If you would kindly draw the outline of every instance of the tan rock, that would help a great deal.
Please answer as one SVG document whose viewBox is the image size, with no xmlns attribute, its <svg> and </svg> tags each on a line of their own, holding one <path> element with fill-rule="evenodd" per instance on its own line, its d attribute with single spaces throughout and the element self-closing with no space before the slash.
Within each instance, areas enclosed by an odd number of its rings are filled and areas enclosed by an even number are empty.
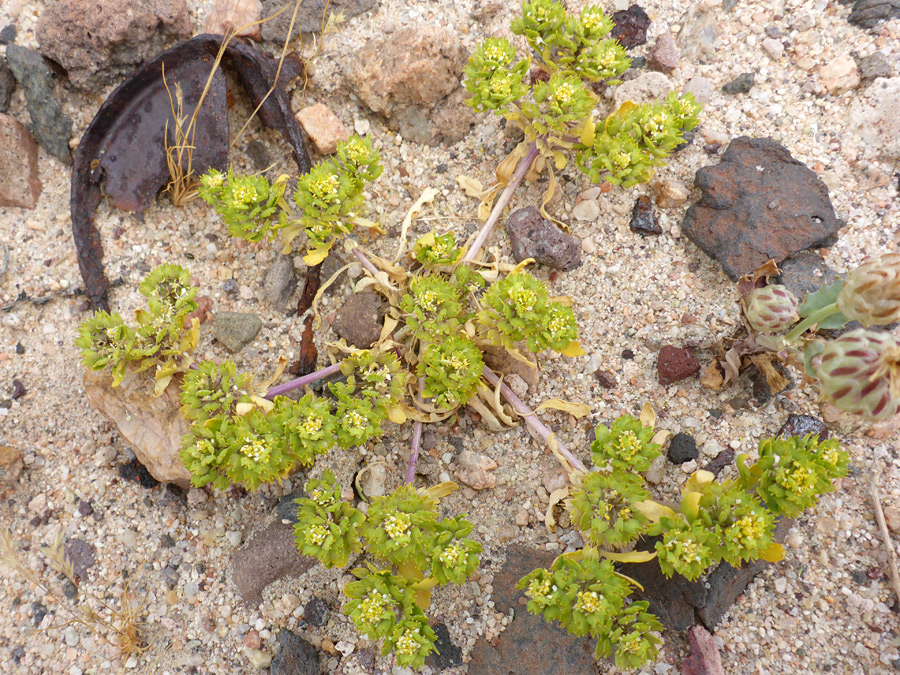
<svg viewBox="0 0 900 675">
<path fill-rule="evenodd" d="M 261 41 L 261 29 L 259 24 L 246 27 L 260 20 L 263 8 L 261 0 L 217 0 L 204 25 L 204 32 L 223 35 L 229 35 L 236 30 L 244 28 L 235 34 L 239 36 L 247 37 L 257 41 Z"/>
<path fill-rule="evenodd" d="M 656 204 L 662 208 L 677 208 L 684 204 L 689 195 L 689 191 L 682 184 L 673 180 L 666 179 L 655 182 L 653 186 L 656 194 Z"/>
<path fill-rule="evenodd" d="M 0 485 L 11 485 L 17 481 L 23 469 L 23 453 L 20 449 L 4 445 L 0 445 Z"/>
<path fill-rule="evenodd" d="M 457 478 L 464 483 L 477 490 L 492 488 L 496 486 L 496 476 L 494 472 L 498 465 L 494 460 L 483 454 L 466 450 L 459 454 L 459 465 L 456 471 Z"/>
<path fill-rule="evenodd" d="M 349 140 L 350 132 L 337 116 L 322 103 L 317 104 L 303 108 L 296 115 L 299 122 L 315 145 L 318 152 L 324 155 L 336 152 L 338 142 Z"/>
<path fill-rule="evenodd" d="M 890 531 L 896 534 L 900 534 L 900 508 L 892 506 L 888 506 L 884 508 L 884 514 L 886 523 Z"/>
<path fill-rule="evenodd" d="M 111 388 L 111 378 L 107 372 L 88 370 L 84 374 L 85 393 L 90 405 L 111 421 L 130 445 L 137 458 L 158 481 L 174 483 L 185 488 L 189 487 L 191 475 L 182 463 L 180 456 L 182 438 L 189 430 L 189 425 L 180 412 L 180 379 L 174 379 L 160 397 L 153 397 L 154 379 L 150 372 L 136 373 L 129 370 L 119 387 Z"/>
<path fill-rule="evenodd" d="M 42 190 L 42 185 L 38 176 L 38 147 L 25 126 L 15 119 L 4 114 L 0 114 L 0 206 L 34 209 Z"/>
<path fill-rule="evenodd" d="M 830 93 L 837 96 L 856 88 L 861 82 L 860 74 L 855 61 L 851 56 L 843 55 L 836 58 L 819 70 L 819 74 L 826 89 Z"/>
</svg>

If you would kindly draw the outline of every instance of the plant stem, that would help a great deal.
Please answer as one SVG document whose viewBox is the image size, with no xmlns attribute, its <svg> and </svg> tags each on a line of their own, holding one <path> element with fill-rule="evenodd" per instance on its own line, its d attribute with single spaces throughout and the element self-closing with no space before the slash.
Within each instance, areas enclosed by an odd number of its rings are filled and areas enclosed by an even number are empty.
<svg viewBox="0 0 900 675">
<path fill-rule="evenodd" d="M 327 378 L 339 372 L 341 364 L 337 363 L 309 374 L 280 385 L 274 387 L 266 393 L 265 398 L 271 400 L 276 396 L 285 394 L 289 392 L 313 383 L 319 380 Z"/>
<path fill-rule="evenodd" d="M 528 152 L 519 162 L 508 184 L 501 194 L 494 206 L 487 220 L 481 228 L 462 262 L 473 262 L 491 234 L 503 211 L 510 201 L 514 192 L 527 173 L 529 168 L 539 153 L 536 142 L 532 142 Z"/>
<path fill-rule="evenodd" d="M 371 274 L 373 278 L 377 277 L 378 271 L 373 264 L 358 247 L 353 247 L 353 254 L 365 269 Z"/>
<path fill-rule="evenodd" d="M 413 434 L 411 444 L 411 449 L 408 466 L 406 474 L 405 483 L 412 485 L 414 480 L 423 429 L 423 422 L 416 420 L 413 427 Z"/>
<path fill-rule="evenodd" d="M 540 421 L 537 417 L 512 391 L 506 384 L 500 384 L 500 392 L 517 412 L 522 416 L 531 430 L 541 437 L 544 442 L 548 442 L 553 432 Z M 587 467 L 565 447 L 557 437 L 556 442 L 559 453 L 564 457 L 579 471 L 588 472 Z M 495 386 L 499 383 L 499 377 L 485 366 L 482 375 Z"/>
<path fill-rule="evenodd" d="M 814 312 L 791 330 L 784 338 L 786 342 L 791 342 L 799 338 L 802 333 L 812 326 L 835 314 L 840 313 L 835 302 L 822 308 Z"/>
</svg>

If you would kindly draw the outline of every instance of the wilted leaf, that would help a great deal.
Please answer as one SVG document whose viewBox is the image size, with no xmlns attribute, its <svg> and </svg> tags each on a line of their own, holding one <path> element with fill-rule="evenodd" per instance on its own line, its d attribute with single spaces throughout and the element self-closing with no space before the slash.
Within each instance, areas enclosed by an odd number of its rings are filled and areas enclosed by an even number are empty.
<svg viewBox="0 0 900 675">
<path fill-rule="evenodd" d="M 432 202 L 439 193 L 437 189 L 429 187 L 424 189 L 418 200 L 409 209 L 403 221 L 399 238 L 398 249 L 393 262 L 399 261 L 405 248 L 407 234 L 414 218 L 419 216 L 424 205 Z"/>
<path fill-rule="evenodd" d="M 587 404 L 574 403 L 565 401 L 558 399 L 548 399 L 542 403 L 536 408 L 535 413 L 545 409 L 554 409 L 566 412 L 578 418 L 584 417 L 590 413 L 590 408 Z"/>
<path fill-rule="evenodd" d="M 545 516 L 545 525 L 550 532 L 556 532 L 556 520 L 553 512 L 555 507 L 569 495 L 569 487 L 567 486 L 553 491 L 549 497 L 549 504 Z"/>
<path fill-rule="evenodd" d="M 705 387 L 712 390 L 717 391 L 722 389 L 724 385 L 724 377 L 718 362 L 714 360 L 708 365 L 700 379 L 700 383 Z"/>
<path fill-rule="evenodd" d="M 768 353 L 749 355 L 750 360 L 764 376 L 773 395 L 780 393 L 790 384 L 790 380 L 787 378 L 774 366 L 773 361 L 778 358 L 776 354 Z"/>
<path fill-rule="evenodd" d="M 635 551 L 618 553 L 600 550 L 600 555 L 615 562 L 628 563 L 638 563 L 647 562 L 654 559 L 657 555 L 656 551 Z"/>
<path fill-rule="evenodd" d="M 772 543 L 759 554 L 761 559 L 771 563 L 775 563 L 784 559 L 785 553 L 783 546 L 778 543 Z"/>
<path fill-rule="evenodd" d="M 643 427 L 651 428 L 655 426 L 657 418 L 656 414 L 652 406 L 649 402 L 646 402 L 642 408 L 640 416 L 640 421 Z"/>
<path fill-rule="evenodd" d="M 581 346 L 578 340 L 572 342 L 564 349 L 559 353 L 563 355 L 569 357 L 576 357 L 585 355 L 585 350 Z"/>
</svg>

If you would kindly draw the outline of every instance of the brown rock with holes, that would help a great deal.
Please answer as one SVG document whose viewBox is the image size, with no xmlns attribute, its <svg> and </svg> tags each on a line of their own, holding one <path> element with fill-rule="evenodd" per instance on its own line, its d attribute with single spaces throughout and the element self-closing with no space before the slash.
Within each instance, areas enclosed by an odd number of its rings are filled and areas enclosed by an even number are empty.
<svg viewBox="0 0 900 675">
<path fill-rule="evenodd" d="M 317 104 L 303 108 L 296 115 L 299 122 L 315 145 L 318 152 L 324 155 L 334 153 L 339 142 L 349 140 L 350 132 L 340 119 L 324 104 L 318 103 Z"/>
<path fill-rule="evenodd" d="M 12 485 L 18 481 L 24 467 L 24 453 L 20 449 L 5 445 L 0 445 L 0 485 Z"/>
<path fill-rule="evenodd" d="M 778 262 L 803 250 L 831 245 L 842 222 L 836 218 L 825 184 L 814 172 L 793 157 L 787 149 L 771 139 L 740 137 L 732 141 L 718 164 L 700 169 L 695 176 L 695 184 L 702 192 L 701 199 L 687 210 L 682 227 L 684 234 L 706 254 L 720 262 L 726 274 L 734 281 L 772 259 Z"/>
<path fill-rule="evenodd" d="M 251 25 L 260 20 L 262 13 L 262 0 L 216 0 L 212 10 L 208 16 L 204 25 L 204 32 L 222 35 L 231 35 L 234 31 L 239 30 L 235 35 L 249 38 L 257 41 L 261 40 L 261 28 L 259 24 Z"/>
<path fill-rule="evenodd" d="M 334 17 L 341 16 L 344 22 L 367 11 L 376 5 L 376 0 L 303 0 L 298 7 L 291 37 L 293 39 L 300 33 L 319 33 L 326 24 Z M 295 5 L 293 1 L 288 9 L 260 26 L 263 40 L 283 43 L 288 34 Z M 285 0 L 262 0 L 263 16 L 271 17 L 284 8 L 286 4 Z"/>
<path fill-rule="evenodd" d="M 0 206 L 33 209 L 37 203 L 42 190 L 42 185 L 38 176 L 38 147 L 25 126 L 15 119 L 0 112 Z"/>
<path fill-rule="evenodd" d="M 280 519 L 275 519 L 264 528 L 255 533 L 245 546 L 235 552 L 232 558 L 232 580 L 240 595 L 245 601 L 253 605 L 259 605 L 263 600 L 262 591 L 271 583 L 280 579 L 301 576 L 317 562 L 315 558 L 302 555 L 297 551 L 293 525 L 282 523 Z"/>
<path fill-rule="evenodd" d="M 515 211 L 509 215 L 506 225 L 513 256 L 517 263 L 532 257 L 537 262 L 558 270 L 569 271 L 581 265 L 580 246 L 577 240 L 548 220 L 544 219 L 536 207 L 526 207 Z"/>
<path fill-rule="evenodd" d="M 686 379 L 700 370 L 700 363 L 691 351 L 666 344 L 660 349 L 657 362 L 658 380 L 661 385 L 666 385 Z"/>
<path fill-rule="evenodd" d="M 468 57 L 457 34 L 451 30 L 430 25 L 423 25 L 398 31 L 388 36 L 371 40 L 354 55 L 345 73 L 346 86 L 372 111 L 384 116 L 388 126 L 407 140 L 425 144 L 435 144 L 441 140 L 452 144 L 465 136 L 474 122 L 474 115 L 465 103 L 465 93 L 459 82 Z"/>
<path fill-rule="evenodd" d="M 96 91 L 98 87 L 114 82 L 144 60 L 156 54 L 175 40 L 189 37 L 193 29 L 191 18 L 185 0 L 143 0 L 139 2 L 124 3 L 120 0 L 60 0 L 49 5 L 41 16 L 37 29 L 37 36 L 41 52 L 65 68 L 72 84 L 83 89 Z"/>
<path fill-rule="evenodd" d="M 190 429 L 180 410 L 180 378 L 173 379 L 160 397 L 154 396 L 154 376 L 148 371 L 138 373 L 128 370 L 121 384 L 113 389 L 111 377 L 106 371 L 95 371 L 87 369 L 84 375 L 85 395 L 90 405 L 113 423 L 121 435 L 129 444 L 138 460 L 157 481 L 174 483 L 185 489 L 189 487 L 191 475 L 182 463 L 180 455 L 182 438 Z"/>
<path fill-rule="evenodd" d="M 358 293 L 351 296 L 338 311 L 331 329 L 340 337 L 345 339 L 348 343 L 360 349 L 367 349 L 380 338 L 385 310 L 381 296 L 374 293 Z"/>
</svg>

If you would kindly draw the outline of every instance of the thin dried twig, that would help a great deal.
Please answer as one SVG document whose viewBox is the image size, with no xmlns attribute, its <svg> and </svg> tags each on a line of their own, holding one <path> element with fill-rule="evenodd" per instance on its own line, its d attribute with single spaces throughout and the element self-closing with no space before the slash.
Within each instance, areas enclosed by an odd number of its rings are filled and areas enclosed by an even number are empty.
<svg viewBox="0 0 900 675">
<path fill-rule="evenodd" d="M 899 603 L 900 601 L 900 573 L 897 566 L 893 545 L 886 523 L 881 503 L 880 495 L 874 477 L 870 482 L 870 496 L 875 512 L 876 519 L 887 553 L 893 589 Z"/>
</svg>

